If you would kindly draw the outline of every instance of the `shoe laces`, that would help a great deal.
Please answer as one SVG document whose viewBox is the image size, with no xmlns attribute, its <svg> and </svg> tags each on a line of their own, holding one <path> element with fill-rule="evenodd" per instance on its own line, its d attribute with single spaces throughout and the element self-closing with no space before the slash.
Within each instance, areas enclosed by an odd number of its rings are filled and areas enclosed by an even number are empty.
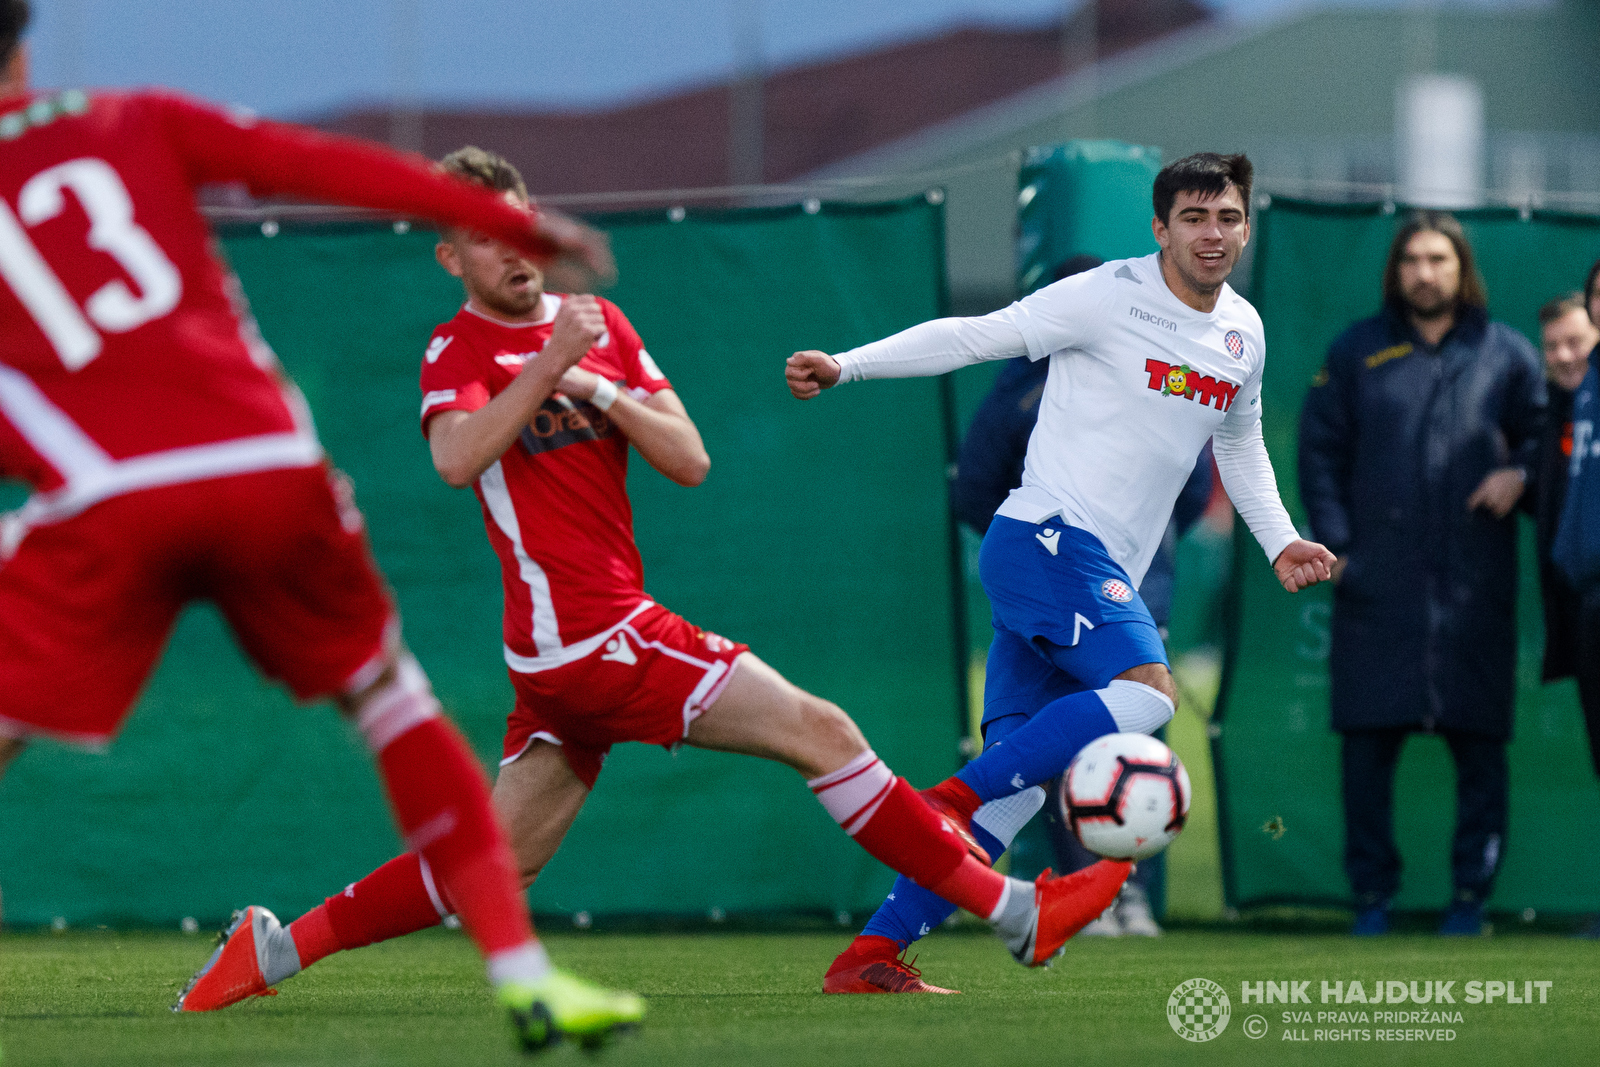
<svg viewBox="0 0 1600 1067">
<path fill-rule="evenodd" d="M 920 984 L 922 971 L 915 967 L 916 955 L 909 962 L 904 958 L 908 948 L 902 950 L 899 956 L 891 960 L 881 960 L 861 972 L 864 979 L 877 982 L 896 991 L 914 983 Z"/>
</svg>

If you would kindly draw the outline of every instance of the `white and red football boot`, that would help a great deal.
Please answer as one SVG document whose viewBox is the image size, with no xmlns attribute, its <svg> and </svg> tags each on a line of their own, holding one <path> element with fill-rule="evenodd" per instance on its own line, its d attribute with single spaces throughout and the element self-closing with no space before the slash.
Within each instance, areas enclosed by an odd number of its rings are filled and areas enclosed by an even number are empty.
<svg viewBox="0 0 1600 1067">
<path fill-rule="evenodd" d="M 1009 936 L 1002 931 L 1002 937 L 1015 958 L 1028 967 L 1045 966 L 1062 951 L 1066 941 L 1103 913 L 1116 899 L 1133 868 L 1129 861 L 1105 859 L 1063 877 L 1054 877 L 1048 868 L 1035 881 L 1035 904 L 1032 917 L 1026 929 Z"/>
<path fill-rule="evenodd" d="M 302 970 L 299 955 L 289 934 L 270 910 L 252 905 L 234 913 L 231 924 L 221 935 L 216 950 L 205 964 L 190 980 L 172 1008 L 173 1012 L 194 1012 L 218 1010 L 254 996 L 276 995 L 275 985 Z"/>
</svg>

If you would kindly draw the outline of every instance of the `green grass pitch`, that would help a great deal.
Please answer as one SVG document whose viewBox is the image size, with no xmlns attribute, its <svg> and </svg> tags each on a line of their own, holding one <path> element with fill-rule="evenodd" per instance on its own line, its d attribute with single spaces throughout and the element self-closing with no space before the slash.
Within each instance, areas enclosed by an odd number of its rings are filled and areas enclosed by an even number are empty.
<svg viewBox="0 0 1600 1067">
<path fill-rule="evenodd" d="M 1028 972 L 1014 964 L 992 937 L 962 930 L 940 932 L 920 945 L 925 978 L 965 990 L 961 997 L 903 996 L 829 997 L 819 993 L 821 973 L 848 934 L 561 934 L 546 941 L 560 964 L 597 980 L 635 989 L 649 998 L 647 1025 L 592 1058 L 569 1046 L 538 1056 L 541 1063 L 804 1065 L 1170 1064 L 1591 1064 L 1600 1020 L 1595 944 L 1535 932 L 1450 942 L 1422 934 L 1359 943 L 1339 934 L 1265 933 L 1216 928 L 1175 931 L 1156 941 L 1080 941 L 1050 970 Z M 514 1052 L 467 939 L 441 930 L 334 957 L 283 986 L 283 993 L 213 1014 L 175 1017 L 166 1008 L 209 949 L 205 937 L 107 932 L 0 935 L 0 1040 L 5 1066 L 125 1064 L 339 1065 L 500 1064 L 528 1062 Z M 1285 1030 L 1312 1033 L 1328 1024 L 1283 1022 L 1284 1005 L 1240 1005 L 1240 982 L 1307 979 L 1315 1003 L 1320 981 L 1453 980 L 1462 1022 L 1427 1028 L 1454 1030 L 1455 1040 L 1443 1043 L 1284 1041 Z M 1168 995 L 1191 977 L 1219 982 L 1233 1002 L 1229 1027 L 1204 1045 L 1181 1040 L 1165 1019 Z M 1551 981 L 1548 1004 L 1459 1004 L 1467 980 Z M 1250 1013 L 1267 1020 L 1267 1034 L 1254 1041 L 1243 1032 Z M 1377 1022 L 1366 1029 L 1411 1029 Z M 1314 1015 L 1327 1007 L 1291 1005 Z"/>
</svg>

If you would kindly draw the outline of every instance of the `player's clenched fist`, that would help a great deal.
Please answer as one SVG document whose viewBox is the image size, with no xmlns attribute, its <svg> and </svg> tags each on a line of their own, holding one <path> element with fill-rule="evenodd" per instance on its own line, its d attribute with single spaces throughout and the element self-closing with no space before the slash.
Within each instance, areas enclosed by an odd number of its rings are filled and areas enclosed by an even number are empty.
<svg viewBox="0 0 1600 1067">
<path fill-rule="evenodd" d="M 785 378 L 792 394 L 798 399 L 807 400 L 816 397 L 821 390 L 834 386 L 839 380 L 841 371 L 838 363 L 824 352 L 813 350 L 796 352 L 786 362 Z"/>
<path fill-rule="evenodd" d="M 1336 560 L 1333 553 L 1320 544 L 1301 539 L 1293 542 L 1283 550 L 1273 564 L 1276 575 L 1286 590 L 1293 593 L 1323 581 L 1330 580 Z"/>
<path fill-rule="evenodd" d="M 597 298 L 591 295 L 572 295 L 564 298 L 552 324 L 552 333 L 542 353 L 553 358 L 564 367 L 571 367 L 578 363 L 586 352 L 595 345 L 606 330 L 605 319 Z"/>
</svg>

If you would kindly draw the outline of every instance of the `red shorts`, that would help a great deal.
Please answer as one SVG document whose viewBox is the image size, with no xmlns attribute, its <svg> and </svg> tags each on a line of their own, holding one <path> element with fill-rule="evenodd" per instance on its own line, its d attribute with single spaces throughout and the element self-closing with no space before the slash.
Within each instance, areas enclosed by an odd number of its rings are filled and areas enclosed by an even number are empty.
<svg viewBox="0 0 1600 1067">
<path fill-rule="evenodd" d="M 732 676 L 734 660 L 749 648 L 702 630 L 659 605 L 652 605 L 614 629 L 587 657 L 548 670 L 532 673 L 509 672 L 518 699 L 508 722 L 502 766 L 516 760 L 537 738 L 559 744 L 572 771 L 592 789 L 608 749 L 617 742 L 638 741 L 673 747 L 684 739 L 691 722 L 715 702 Z"/>
<path fill-rule="evenodd" d="M 282 681 L 302 700 L 339 693 L 380 657 L 397 618 L 390 596 L 370 557 L 362 522 L 342 475 L 320 466 L 247 474 L 139 491 L 106 500 L 67 520 L 30 529 L 12 557 L 0 565 L 0 733 L 20 736 L 38 732 L 81 744 L 103 745 L 117 732 L 164 648 L 180 610 L 190 600 L 214 600 L 247 653 L 267 676 Z"/>
</svg>

